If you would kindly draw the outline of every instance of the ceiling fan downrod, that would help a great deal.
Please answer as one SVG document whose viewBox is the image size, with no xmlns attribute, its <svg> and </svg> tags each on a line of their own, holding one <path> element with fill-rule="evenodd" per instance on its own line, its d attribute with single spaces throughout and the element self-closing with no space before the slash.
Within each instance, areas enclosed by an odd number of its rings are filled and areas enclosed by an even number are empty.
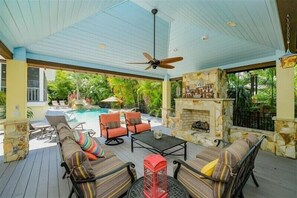
<svg viewBox="0 0 297 198">
<path fill-rule="evenodd" d="M 155 59 L 155 25 L 156 27 L 155 23 L 155 19 L 156 15 L 158 12 L 158 10 L 156 9 L 152 9 L 152 11 L 151 11 L 154 16 L 154 30 L 153 28 L 154 32 L 154 44 L 153 55 L 153 59 Z"/>
</svg>

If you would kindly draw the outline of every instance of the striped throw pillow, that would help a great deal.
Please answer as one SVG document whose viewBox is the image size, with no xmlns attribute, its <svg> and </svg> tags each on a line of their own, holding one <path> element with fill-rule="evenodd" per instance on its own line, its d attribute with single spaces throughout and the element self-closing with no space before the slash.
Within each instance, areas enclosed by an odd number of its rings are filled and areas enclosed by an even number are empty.
<svg viewBox="0 0 297 198">
<path fill-rule="evenodd" d="M 89 152 L 93 154 L 97 157 L 101 158 L 104 157 L 104 153 L 103 149 L 102 149 L 100 144 L 97 142 L 91 137 L 90 136 L 79 131 L 75 131 L 74 133 L 75 141 L 80 145 L 83 150 Z"/>
<path fill-rule="evenodd" d="M 108 121 L 107 126 L 109 129 L 118 128 L 121 126 L 120 123 L 121 122 L 113 121 L 111 122 L 109 122 Z"/>
<path fill-rule="evenodd" d="M 130 121 L 132 125 L 139 124 L 141 124 L 142 123 L 141 118 L 131 118 Z"/>
</svg>

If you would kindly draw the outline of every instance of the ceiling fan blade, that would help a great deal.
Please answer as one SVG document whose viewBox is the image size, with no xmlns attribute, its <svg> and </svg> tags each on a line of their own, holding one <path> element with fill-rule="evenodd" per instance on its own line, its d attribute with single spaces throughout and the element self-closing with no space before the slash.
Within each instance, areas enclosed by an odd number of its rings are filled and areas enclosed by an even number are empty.
<svg viewBox="0 0 297 198">
<path fill-rule="evenodd" d="M 174 66 L 165 64 L 162 64 L 158 65 L 159 67 L 167 69 L 171 69 L 176 68 Z"/>
<path fill-rule="evenodd" d="M 154 60 L 153 59 L 151 56 L 152 55 L 147 54 L 149 53 L 143 52 L 143 54 L 148 61 Z"/>
<path fill-rule="evenodd" d="M 151 68 L 151 67 L 151 65 L 146 68 L 144 69 L 147 70 Z"/>
<path fill-rule="evenodd" d="M 150 64 L 147 62 L 128 62 L 130 63 L 125 63 L 128 64 Z"/>
<path fill-rule="evenodd" d="M 167 58 L 160 60 L 160 63 L 163 64 L 177 62 L 183 60 L 183 57 L 174 57 L 170 58 Z"/>
</svg>

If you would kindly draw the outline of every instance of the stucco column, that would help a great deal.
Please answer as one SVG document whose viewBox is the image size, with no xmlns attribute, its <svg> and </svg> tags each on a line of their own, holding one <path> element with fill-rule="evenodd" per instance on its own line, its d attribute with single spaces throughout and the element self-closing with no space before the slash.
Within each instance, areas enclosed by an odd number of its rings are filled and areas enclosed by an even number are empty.
<svg viewBox="0 0 297 198">
<path fill-rule="evenodd" d="M 171 82 L 169 81 L 169 77 L 170 76 L 166 75 L 162 84 L 162 124 L 167 127 L 168 127 L 168 119 L 171 109 Z"/>
<path fill-rule="evenodd" d="M 277 77 L 276 84 L 276 93 L 277 101 L 276 99 L 277 115 L 275 121 L 275 131 L 276 151 L 276 155 L 283 156 L 291 158 L 296 159 L 297 155 L 296 148 L 296 142 L 295 137 L 297 137 L 297 125 L 296 121 L 294 117 L 294 68 L 289 68 L 283 69 L 280 64 L 279 58 L 285 53 L 277 50 L 276 55 L 276 79 Z"/>
<path fill-rule="evenodd" d="M 4 158 L 5 162 L 13 161 L 15 160 L 24 159 L 28 153 L 29 147 L 28 122 L 26 118 L 27 106 L 27 73 L 26 52 L 24 48 L 18 48 L 14 50 L 14 60 L 7 60 L 6 75 L 6 121 L 4 124 Z"/>
</svg>

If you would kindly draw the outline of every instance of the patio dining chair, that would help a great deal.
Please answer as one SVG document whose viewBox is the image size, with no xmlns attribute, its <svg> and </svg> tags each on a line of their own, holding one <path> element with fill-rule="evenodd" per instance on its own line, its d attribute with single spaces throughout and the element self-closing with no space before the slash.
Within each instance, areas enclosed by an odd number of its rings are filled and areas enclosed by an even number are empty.
<svg viewBox="0 0 297 198">
<path fill-rule="evenodd" d="M 101 137 L 107 138 L 106 139 L 105 144 L 111 146 L 120 144 L 124 142 L 125 141 L 121 138 L 119 137 L 124 136 L 128 136 L 128 133 L 126 129 L 127 128 L 121 127 L 120 117 L 120 113 L 111 113 L 109 114 L 101 114 L 99 117 L 100 127 L 101 133 Z"/>
<path fill-rule="evenodd" d="M 151 131 L 150 121 L 149 119 L 147 123 L 143 123 L 141 117 L 141 113 L 139 112 L 125 112 L 124 116 L 125 116 L 126 125 L 127 129 L 127 132 L 129 132 L 129 131 L 136 134 L 136 133 L 140 133 L 146 131 Z"/>
<path fill-rule="evenodd" d="M 83 128 L 83 124 L 85 124 L 85 122 L 73 123 L 71 123 L 67 122 L 65 115 L 47 115 L 45 116 L 47 120 L 52 127 L 54 127 L 55 131 L 57 131 L 57 126 L 59 123 L 63 123 L 64 124 L 71 129 L 79 130 L 84 133 L 86 133 L 90 136 L 91 136 L 95 135 L 95 131 L 92 129 L 85 129 Z"/>
</svg>

